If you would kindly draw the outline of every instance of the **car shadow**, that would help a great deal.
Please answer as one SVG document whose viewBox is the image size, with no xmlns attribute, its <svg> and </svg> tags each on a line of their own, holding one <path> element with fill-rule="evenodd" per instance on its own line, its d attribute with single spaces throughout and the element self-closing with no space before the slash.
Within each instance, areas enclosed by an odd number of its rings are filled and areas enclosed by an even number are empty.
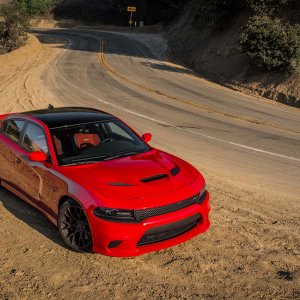
<svg viewBox="0 0 300 300">
<path fill-rule="evenodd" d="M 0 200 L 3 204 L 4 208 L 16 217 L 28 225 L 33 229 L 37 231 L 58 245 L 62 247 L 67 249 L 67 248 L 61 239 L 58 232 L 57 228 L 41 213 L 36 209 L 4 188 L 0 186 Z"/>
</svg>

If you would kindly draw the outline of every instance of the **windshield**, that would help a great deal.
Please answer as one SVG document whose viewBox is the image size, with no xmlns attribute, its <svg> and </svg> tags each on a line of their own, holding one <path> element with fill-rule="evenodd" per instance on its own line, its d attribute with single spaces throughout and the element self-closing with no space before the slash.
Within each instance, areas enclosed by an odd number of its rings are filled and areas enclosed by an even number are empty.
<svg viewBox="0 0 300 300">
<path fill-rule="evenodd" d="M 52 139 L 54 144 L 58 161 L 60 165 L 72 165 L 92 163 L 146 152 L 150 150 L 149 146 L 139 138 L 135 133 L 119 120 L 110 120 L 107 121 L 76 125 L 72 126 L 57 128 L 51 130 Z"/>
</svg>

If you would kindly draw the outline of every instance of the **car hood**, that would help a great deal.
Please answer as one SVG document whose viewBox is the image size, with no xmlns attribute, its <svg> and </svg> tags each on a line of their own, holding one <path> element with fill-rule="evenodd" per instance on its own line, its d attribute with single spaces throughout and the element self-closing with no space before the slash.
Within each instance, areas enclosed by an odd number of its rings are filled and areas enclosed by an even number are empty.
<svg viewBox="0 0 300 300">
<path fill-rule="evenodd" d="M 152 150 L 146 153 L 105 161 L 94 164 L 77 166 L 61 167 L 64 171 L 62 172 L 68 177 L 91 191 L 95 190 L 99 193 L 108 198 L 121 200 L 124 199 L 144 198 L 150 196 L 156 196 L 176 190 L 189 185 L 199 176 L 199 172 L 192 166 L 178 158 L 158 150 Z"/>
</svg>

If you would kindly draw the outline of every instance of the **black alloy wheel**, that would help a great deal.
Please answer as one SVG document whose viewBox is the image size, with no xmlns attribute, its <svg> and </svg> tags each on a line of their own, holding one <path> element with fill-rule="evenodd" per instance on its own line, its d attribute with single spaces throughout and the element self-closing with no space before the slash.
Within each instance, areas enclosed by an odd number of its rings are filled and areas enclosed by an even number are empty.
<svg viewBox="0 0 300 300">
<path fill-rule="evenodd" d="M 60 206 L 58 216 L 58 229 L 62 239 L 71 249 L 77 252 L 84 252 L 91 251 L 93 242 L 92 240 L 92 236 L 88 221 L 84 211 L 82 207 L 72 199 L 69 199 Z"/>
</svg>

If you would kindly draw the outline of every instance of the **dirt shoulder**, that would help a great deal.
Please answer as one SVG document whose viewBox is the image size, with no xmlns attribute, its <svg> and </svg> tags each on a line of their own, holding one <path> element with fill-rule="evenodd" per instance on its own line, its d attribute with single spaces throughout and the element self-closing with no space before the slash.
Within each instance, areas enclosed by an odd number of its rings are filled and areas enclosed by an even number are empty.
<svg viewBox="0 0 300 300">
<path fill-rule="evenodd" d="M 45 107 L 50 102 L 55 100 L 43 87 L 42 83 L 43 79 L 40 75 L 43 69 L 48 67 L 51 62 L 62 50 L 61 46 L 64 42 L 60 41 L 53 41 L 48 44 L 41 44 L 36 37 L 30 35 L 26 45 L 10 53 L 0 56 L 0 67 L 1 71 L 0 76 L 0 113 L 23 111 L 24 110 Z"/>
</svg>

